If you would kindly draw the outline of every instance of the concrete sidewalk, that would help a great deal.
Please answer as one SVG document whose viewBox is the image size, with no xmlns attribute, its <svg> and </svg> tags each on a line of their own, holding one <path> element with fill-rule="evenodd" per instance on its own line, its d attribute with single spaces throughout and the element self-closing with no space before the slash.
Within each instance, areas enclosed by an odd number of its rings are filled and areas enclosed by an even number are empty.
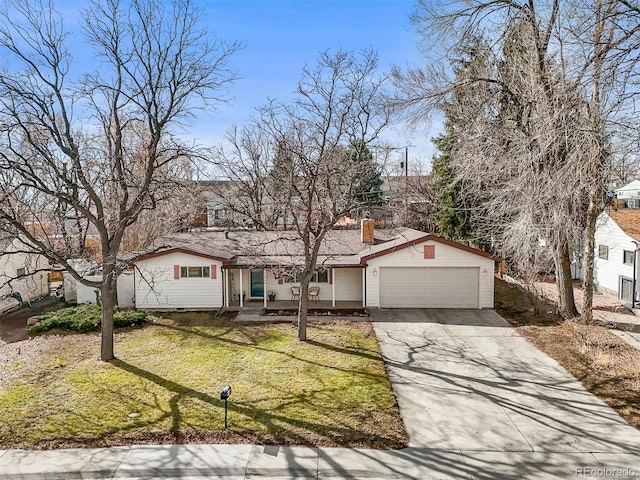
<svg viewBox="0 0 640 480">
<path fill-rule="evenodd" d="M 562 479 L 596 476 L 600 478 L 630 478 L 640 475 L 640 460 L 637 455 L 612 455 L 596 453 L 538 452 L 509 452 L 506 458 L 490 451 L 441 450 L 421 448 L 410 448 L 388 451 L 359 449 L 287 447 L 240 445 L 151 445 L 98 449 L 80 449 L 37 451 L 11 450 L 0 453 L 0 479 L 23 480 L 132 478 L 233 479 L 318 479 L 323 478 L 376 479 L 487 479 L 491 478 Z"/>
</svg>

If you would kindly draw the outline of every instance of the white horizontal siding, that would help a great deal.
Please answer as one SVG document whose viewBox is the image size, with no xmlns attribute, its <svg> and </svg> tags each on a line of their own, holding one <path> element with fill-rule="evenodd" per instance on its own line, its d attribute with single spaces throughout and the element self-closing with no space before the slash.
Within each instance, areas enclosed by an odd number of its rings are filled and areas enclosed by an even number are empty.
<svg viewBox="0 0 640 480">
<path fill-rule="evenodd" d="M 367 306 L 374 307 L 380 307 L 380 269 L 386 267 L 475 267 L 479 269 L 479 290 L 478 295 L 480 308 L 494 308 L 494 260 L 431 240 L 425 242 L 378 257 L 369 260 L 366 273 L 366 290 Z M 435 259 L 424 259 L 424 245 L 435 245 Z"/>
<path fill-rule="evenodd" d="M 633 279 L 633 266 L 623 264 L 624 250 L 633 251 L 635 247 L 632 237 L 628 236 L 606 213 L 599 216 L 595 237 L 595 244 L 594 280 L 597 290 L 617 296 L 619 298 L 620 277 L 624 277 L 629 279 Z M 607 260 L 599 258 L 599 245 L 608 246 L 609 252 Z"/>
<path fill-rule="evenodd" d="M 337 281 L 335 291 L 337 301 L 362 301 L 362 268 L 337 268 L 333 270 L 333 281 Z M 250 287 L 250 280 L 249 269 L 229 269 L 230 297 L 230 301 L 238 301 L 237 293 L 241 291 L 240 284 L 240 276 L 242 271 L 242 288 L 246 293 L 245 301 L 249 299 Z M 276 294 L 276 300 L 291 300 L 291 286 L 299 286 L 299 283 L 285 283 L 279 284 L 272 271 L 267 269 L 265 289 L 265 293 L 272 291 Z M 320 288 L 320 293 L 319 300 L 332 301 L 332 284 L 325 282 L 311 282 L 310 287 L 316 286 Z"/>
<path fill-rule="evenodd" d="M 333 280 L 335 283 L 335 293 L 337 301 L 362 301 L 362 268 L 337 268 L 333 270 Z"/>
<path fill-rule="evenodd" d="M 27 248 L 17 239 L 0 254 L 0 297 L 13 292 L 19 293 L 25 302 L 49 294 L 49 288 L 48 275 L 47 271 L 36 271 L 39 270 L 48 270 L 50 267 L 48 260 L 43 256 L 35 253 L 31 254 L 17 251 Z M 6 308 L 11 308 L 15 306 L 15 302 L 9 301 L 0 305 L 0 313 Z M 25 268 L 27 274 L 32 273 L 19 279 L 17 277 L 17 270 L 20 268 Z"/>
<path fill-rule="evenodd" d="M 214 260 L 180 252 L 176 252 L 140 261 L 136 263 L 137 270 L 135 274 L 135 299 L 136 307 L 142 309 L 195 309 L 218 308 L 222 306 L 222 285 L 221 262 Z M 217 278 L 186 278 L 174 279 L 174 265 L 187 266 L 217 266 Z"/>
</svg>

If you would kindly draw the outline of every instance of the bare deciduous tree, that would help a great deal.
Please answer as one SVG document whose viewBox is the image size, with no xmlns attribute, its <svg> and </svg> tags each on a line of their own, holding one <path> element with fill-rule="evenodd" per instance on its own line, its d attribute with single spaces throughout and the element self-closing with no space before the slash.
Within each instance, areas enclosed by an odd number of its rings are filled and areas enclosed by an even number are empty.
<svg viewBox="0 0 640 480">
<path fill-rule="evenodd" d="M 147 0 L 92 0 L 83 14 L 83 35 L 96 58 L 95 71 L 81 72 L 71 53 L 70 37 L 51 1 L 5 2 L 0 19 L 0 46 L 10 65 L 0 76 L 0 131 L 2 142 L 0 157 L 2 224 L 23 237 L 54 264 L 67 271 L 78 281 L 99 290 L 102 304 L 102 325 L 101 360 L 114 359 L 113 332 L 113 312 L 117 301 L 116 279 L 124 265 L 118 255 L 127 232 L 144 216 L 171 197 L 170 183 L 176 180 L 177 165 L 194 159 L 198 152 L 177 135 L 177 128 L 196 109 L 221 101 L 225 85 L 235 77 L 228 69 L 228 59 L 240 46 L 217 41 L 198 26 L 199 12 L 186 0 L 176 0 L 170 3 Z M 102 281 L 88 281 L 74 267 L 70 259 L 88 257 L 86 235 L 96 235 L 98 246 L 96 254 L 102 275 Z"/>
<path fill-rule="evenodd" d="M 477 192 L 478 211 L 493 242 L 515 264 L 532 276 L 545 266 L 547 252 L 551 252 L 555 261 L 561 313 L 568 318 L 576 315 L 570 272 L 570 260 L 584 245 L 585 269 L 585 297 L 583 317 L 590 321 L 593 286 L 593 266 L 595 221 L 604 207 L 615 142 L 630 110 L 631 86 L 637 73 L 638 7 L 635 2 L 604 0 L 565 2 L 554 0 L 516 3 L 508 0 L 457 2 L 430 2 L 419 0 L 414 20 L 425 41 L 424 47 L 432 47 L 435 40 L 454 50 L 456 44 L 477 47 L 476 65 L 466 65 L 464 74 L 443 83 L 442 78 L 451 77 L 447 62 L 436 61 L 433 67 L 396 72 L 404 103 L 416 121 L 441 107 L 456 120 L 455 164 L 460 177 Z"/>
<path fill-rule="evenodd" d="M 309 284 L 317 267 L 318 254 L 326 235 L 343 214 L 362 207 L 363 198 L 362 181 L 370 172 L 370 166 L 365 162 L 349 162 L 349 147 L 366 147 L 376 140 L 380 132 L 388 124 L 388 109 L 383 98 L 384 77 L 377 76 L 377 55 L 368 51 L 360 55 L 340 51 L 336 53 L 322 52 L 315 68 L 305 68 L 297 89 L 297 97 L 292 103 L 283 104 L 272 101 L 259 109 L 259 117 L 254 119 L 241 131 L 242 135 L 232 134 L 236 147 L 232 154 L 223 156 L 218 162 L 229 175 L 245 188 L 259 189 L 261 205 L 268 204 L 282 216 L 299 243 L 302 259 L 300 278 L 301 286 L 298 319 L 298 338 L 305 341 L 307 318 Z M 247 207 L 245 214 L 257 216 L 256 201 Z"/>
</svg>

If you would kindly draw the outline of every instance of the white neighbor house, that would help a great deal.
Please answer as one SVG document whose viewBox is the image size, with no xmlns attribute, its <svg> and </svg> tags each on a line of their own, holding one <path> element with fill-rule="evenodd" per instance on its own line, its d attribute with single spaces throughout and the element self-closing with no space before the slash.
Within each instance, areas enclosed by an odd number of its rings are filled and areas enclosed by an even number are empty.
<svg viewBox="0 0 640 480">
<path fill-rule="evenodd" d="M 63 272 L 64 282 L 64 298 L 66 302 L 81 304 L 96 304 L 98 299 L 98 289 L 87 286 L 78 281 L 69 272 Z M 117 280 L 117 286 L 118 306 L 121 308 L 131 308 L 135 306 L 134 297 L 133 269 L 127 269 L 120 273 Z M 84 259 L 74 259 L 68 261 L 76 271 L 86 279 L 90 281 L 101 281 L 102 275 L 100 274 L 98 265 L 95 261 Z"/>
<path fill-rule="evenodd" d="M 621 208 L 602 213 L 598 219 L 595 240 L 596 246 L 594 268 L 594 279 L 597 290 L 606 293 L 613 295 L 622 300 L 631 303 L 634 284 L 634 278 L 638 278 L 637 246 L 640 241 L 640 209 Z"/>
<path fill-rule="evenodd" d="M 640 180 L 634 180 L 628 184 L 614 191 L 614 195 L 616 199 L 624 200 L 627 208 L 640 208 Z"/>
<path fill-rule="evenodd" d="M 494 259 L 490 254 L 434 235 L 406 228 L 374 232 L 372 220 L 363 220 L 363 228 L 359 230 L 334 230 L 328 233 L 319 254 L 317 270 L 310 286 L 319 287 L 318 300 L 331 302 L 333 306 L 340 306 L 340 302 L 356 302 L 364 307 L 398 308 L 494 308 Z M 135 306 L 144 309 L 214 309 L 234 305 L 244 306 L 246 300 L 259 300 L 268 308 L 270 293 L 278 300 L 295 300 L 295 290 L 299 285 L 296 276 L 302 264 L 298 240 L 289 232 L 268 232 L 242 231 L 224 232 L 204 231 L 175 234 L 158 239 L 151 252 L 141 255 L 135 261 Z"/>
<path fill-rule="evenodd" d="M 30 247 L 15 237 L 0 238 L 0 314 L 19 306 L 18 300 L 7 295 L 18 292 L 24 303 L 49 294 L 48 271 L 50 267 L 47 258 L 37 253 L 28 253 Z"/>
</svg>

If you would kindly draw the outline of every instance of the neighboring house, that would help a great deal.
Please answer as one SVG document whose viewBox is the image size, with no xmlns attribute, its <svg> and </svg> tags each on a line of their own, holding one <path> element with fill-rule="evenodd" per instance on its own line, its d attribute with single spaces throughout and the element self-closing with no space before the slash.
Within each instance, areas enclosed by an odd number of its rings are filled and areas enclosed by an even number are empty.
<svg viewBox="0 0 640 480">
<path fill-rule="evenodd" d="M 209 229 L 216 230 L 245 229 L 255 229 L 254 219 L 241 212 L 252 211 L 254 215 L 259 215 L 269 228 L 285 229 L 293 224 L 291 218 L 285 218 L 275 210 L 282 206 L 270 204 L 268 198 L 255 198 L 242 194 L 249 187 L 233 180 L 213 180 L 199 182 L 199 187 L 202 191 L 202 196 L 206 198 L 206 224 Z M 256 204 L 261 202 L 260 211 L 258 213 Z"/>
<path fill-rule="evenodd" d="M 383 176 L 382 192 L 379 205 L 368 205 L 355 209 L 350 213 L 357 218 L 372 218 L 380 225 L 397 226 L 415 222 L 417 217 L 422 215 L 432 202 L 426 198 L 425 193 L 427 186 L 433 177 L 429 175 L 413 175 L 409 176 Z M 250 229 L 255 228 L 253 220 L 241 213 L 255 207 L 249 207 L 258 199 L 252 198 L 240 197 L 236 182 L 229 180 L 214 180 L 199 183 L 198 187 L 203 190 L 203 196 L 207 198 L 206 206 L 207 216 L 206 224 L 211 229 L 227 230 L 232 229 Z M 276 211 L 279 206 L 270 204 L 268 198 L 264 198 L 261 207 L 263 211 L 263 220 L 269 224 L 268 228 L 283 230 L 290 229 L 293 225 L 293 219 Z"/>
<path fill-rule="evenodd" d="M 18 298 L 25 302 L 47 295 L 49 290 L 48 272 L 50 268 L 49 263 L 45 257 L 36 253 L 30 253 L 30 247 L 18 238 L 6 236 L 0 238 L 0 314 L 19 306 Z"/>
<path fill-rule="evenodd" d="M 601 214 L 598 221 L 595 237 L 596 246 L 594 268 L 594 280 L 597 290 L 614 296 L 631 304 L 634 286 L 634 279 L 638 278 L 638 262 L 636 256 L 638 245 L 640 241 L 640 209 L 620 208 L 622 209 L 612 209 Z"/>
<path fill-rule="evenodd" d="M 336 307 L 341 302 L 356 302 L 365 307 L 396 308 L 494 308 L 494 260 L 490 254 L 434 235 L 406 228 L 374 231 L 372 220 L 364 220 L 362 230 L 335 230 L 328 233 L 319 254 L 317 269 L 311 285 L 320 288 L 318 300 L 330 301 Z M 268 232 L 246 231 L 221 232 L 205 231 L 170 235 L 159 239 L 151 252 L 139 256 L 135 261 L 135 303 L 137 308 L 152 309 L 211 309 L 238 304 L 242 306 L 247 299 L 260 300 L 268 307 L 269 292 L 275 294 L 276 300 L 291 300 L 298 282 L 297 276 L 302 264 L 300 242 L 292 232 Z"/>
<path fill-rule="evenodd" d="M 117 281 L 117 304 L 119 308 L 132 308 L 135 306 L 134 299 L 134 276 L 132 270 L 126 270 L 119 275 Z M 76 281 L 76 304 L 97 304 L 99 295 L 96 288 L 89 287 L 81 283 Z M 86 280 L 95 281 L 102 281 L 102 275 L 86 276 Z"/>
<path fill-rule="evenodd" d="M 632 208 L 640 208 L 640 180 L 634 180 L 628 184 L 614 191 L 614 195 L 615 199 L 619 200 L 624 200 L 624 205 L 620 204 L 617 204 L 621 207 Z"/>
<path fill-rule="evenodd" d="M 78 281 L 69 272 L 63 272 L 64 284 L 64 298 L 66 302 L 81 304 L 96 304 L 99 296 L 97 288 L 87 286 Z M 121 308 L 131 308 L 135 306 L 134 297 L 133 269 L 131 268 L 120 273 L 117 280 L 117 286 L 118 306 Z M 84 279 L 91 281 L 101 281 L 102 277 L 99 266 L 95 261 L 84 259 L 73 259 L 68 262 Z M 121 253 L 119 257 L 122 260 L 127 261 L 131 259 L 133 254 L 129 253 Z"/>
</svg>

